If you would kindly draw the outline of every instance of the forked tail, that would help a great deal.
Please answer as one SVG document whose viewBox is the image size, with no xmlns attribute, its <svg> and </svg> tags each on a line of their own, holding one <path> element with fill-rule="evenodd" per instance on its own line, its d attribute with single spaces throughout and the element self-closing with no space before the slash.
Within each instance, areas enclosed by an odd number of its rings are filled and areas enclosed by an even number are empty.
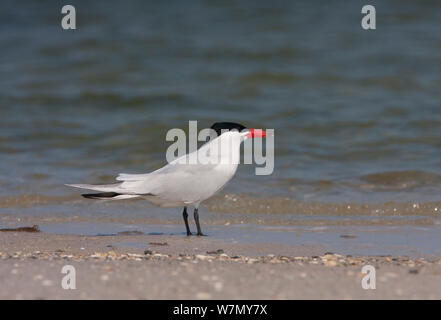
<svg viewBox="0 0 441 320">
<path fill-rule="evenodd" d="M 102 200 L 118 200 L 136 198 L 140 196 L 136 195 L 132 195 L 122 194 L 114 192 L 102 192 L 102 193 L 82 194 L 83 198 Z"/>
<path fill-rule="evenodd" d="M 108 200 L 121 200 L 126 199 L 137 198 L 141 196 L 138 194 L 126 194 L 127 191 L 121 188 L 120 189 L 121 183 L 116 184 L 108 185 L 94 185 L 80 184 L 66 185 L 68 186 L 85 189 L 93 190 L 102 192 L 86 194 L 82 194 L 82 196 L 89 199 Z"/>
</svg>

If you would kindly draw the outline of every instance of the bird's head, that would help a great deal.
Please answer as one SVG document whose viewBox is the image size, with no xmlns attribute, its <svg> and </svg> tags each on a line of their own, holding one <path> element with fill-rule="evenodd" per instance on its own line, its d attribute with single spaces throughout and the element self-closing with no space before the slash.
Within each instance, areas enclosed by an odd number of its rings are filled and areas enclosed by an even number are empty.
<svg viewBox="0 0 441 320">
<path fill-rule="evenodd" d="M 228 132 L 237 131 L 244 139 L 255 138 L 262 138 L 266 137 L 266 131 L 259 129 L 249 129 L 242 125 L 237 123 L 229 122 L 215 122 L 211 127 L 217 134 L 217 136 L 221 136 L 223 133 Z"/>
</svg>

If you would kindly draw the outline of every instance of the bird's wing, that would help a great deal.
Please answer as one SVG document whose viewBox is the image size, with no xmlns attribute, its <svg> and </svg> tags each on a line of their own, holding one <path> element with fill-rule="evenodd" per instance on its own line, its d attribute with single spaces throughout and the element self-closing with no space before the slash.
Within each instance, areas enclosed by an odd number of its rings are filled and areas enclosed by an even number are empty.
<svg viewBox="0 0 441 320">
<path fill-rule="evenodd" d="M 120 174 L 116 179 L 122 182 L 121 187 L 132 193 L 143 195 L 152 195 L 166 199 L 178 199 L 184 201 L 196 196 L 194 188 L 196 183 L 204 183 L 213 173 L 217 165 L 215 164 L 203 164 L 197 163 L 193 164 L 189 163 L 189 157 L 191 154 L 176 160 L 157 170 L 150 173 L 142 174 Z"/>
<path fill-rule="evenodd" d="M 199 163 L 199 156 L 203 153 L 206 157 L 209 153 L 209 149 L 203 147 L 196 151 L 178 158 L 161 168 L 149 173 L 138 174 L 134 174 L 120 173 L 116 178 L 117 181 L 129 182 L 130 181 L 145 181 L 166 175 L 171 179 L 172 176 L 184 174 L 185 175 L 192 175 L 206 171 L 213 170 L 217 165 L 209 163 L 205 164 Z"/>
<path fill-rule="evenodd" d="M 199 163 L 198 158 L 201 154 L 209 157 L 209 149 L 205 145 L 196 151 L 185 155 L 173 161 L 161 168 L 150 173 L 134 174 L 121 173 L 116 178 L 119 183 L 108 185 L 88 185 L 84 184 L 70 185 L 68 186 L 106 192 L 115 192 L 124 194 L 141 195 L 153 195 L 167 197 L 178 194 L 183 195 L 189 193 L 185 189 L 195 181 L 204 181 L 207 176 L 208 178 L 218 164 L 203 164 Z"/>
</svg>

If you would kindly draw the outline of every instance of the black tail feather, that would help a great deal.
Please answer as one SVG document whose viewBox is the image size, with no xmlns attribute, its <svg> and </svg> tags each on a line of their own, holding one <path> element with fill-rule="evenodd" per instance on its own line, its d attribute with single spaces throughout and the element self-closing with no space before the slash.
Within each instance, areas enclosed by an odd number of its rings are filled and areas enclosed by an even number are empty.
<svg viewBox="0 0 441 320">
<path fill-rule="evenodd" d="M 104 192 L 102 193 L 84 194 L 81 195 L 85 198 L 92 199 L 101 199 L 112 198 L 121 195 L 121 194 L 114 192 Z"/>
</svg>

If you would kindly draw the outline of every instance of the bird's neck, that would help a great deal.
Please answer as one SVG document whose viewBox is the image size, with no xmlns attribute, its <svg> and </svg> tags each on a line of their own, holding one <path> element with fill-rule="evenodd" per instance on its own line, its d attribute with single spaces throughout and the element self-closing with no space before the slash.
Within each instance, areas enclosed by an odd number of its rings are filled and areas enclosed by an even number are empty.
<svg viewBox="0 0 441 320">
<path fill-rule="evenodd" d="M 219 164 L 238 165 L 240 158 L 240 152 L 241 138 L 237 136 L 222 135 L 209 143 L 202 148 L 206 149 L 203 152 L 208 155 L 212 163 Z"/>
<path fill-rule="evenodd" d="M 223 136 L 220 137 L 218 145 L 216 149 L 218 151 L 218 155 L 221 161 L 221 164 L 238 164 L 240 160 L 240 151 L 241 141 L 240 137 L 236 136 L 228 136 L 223 137 Z"/>
</svg>

